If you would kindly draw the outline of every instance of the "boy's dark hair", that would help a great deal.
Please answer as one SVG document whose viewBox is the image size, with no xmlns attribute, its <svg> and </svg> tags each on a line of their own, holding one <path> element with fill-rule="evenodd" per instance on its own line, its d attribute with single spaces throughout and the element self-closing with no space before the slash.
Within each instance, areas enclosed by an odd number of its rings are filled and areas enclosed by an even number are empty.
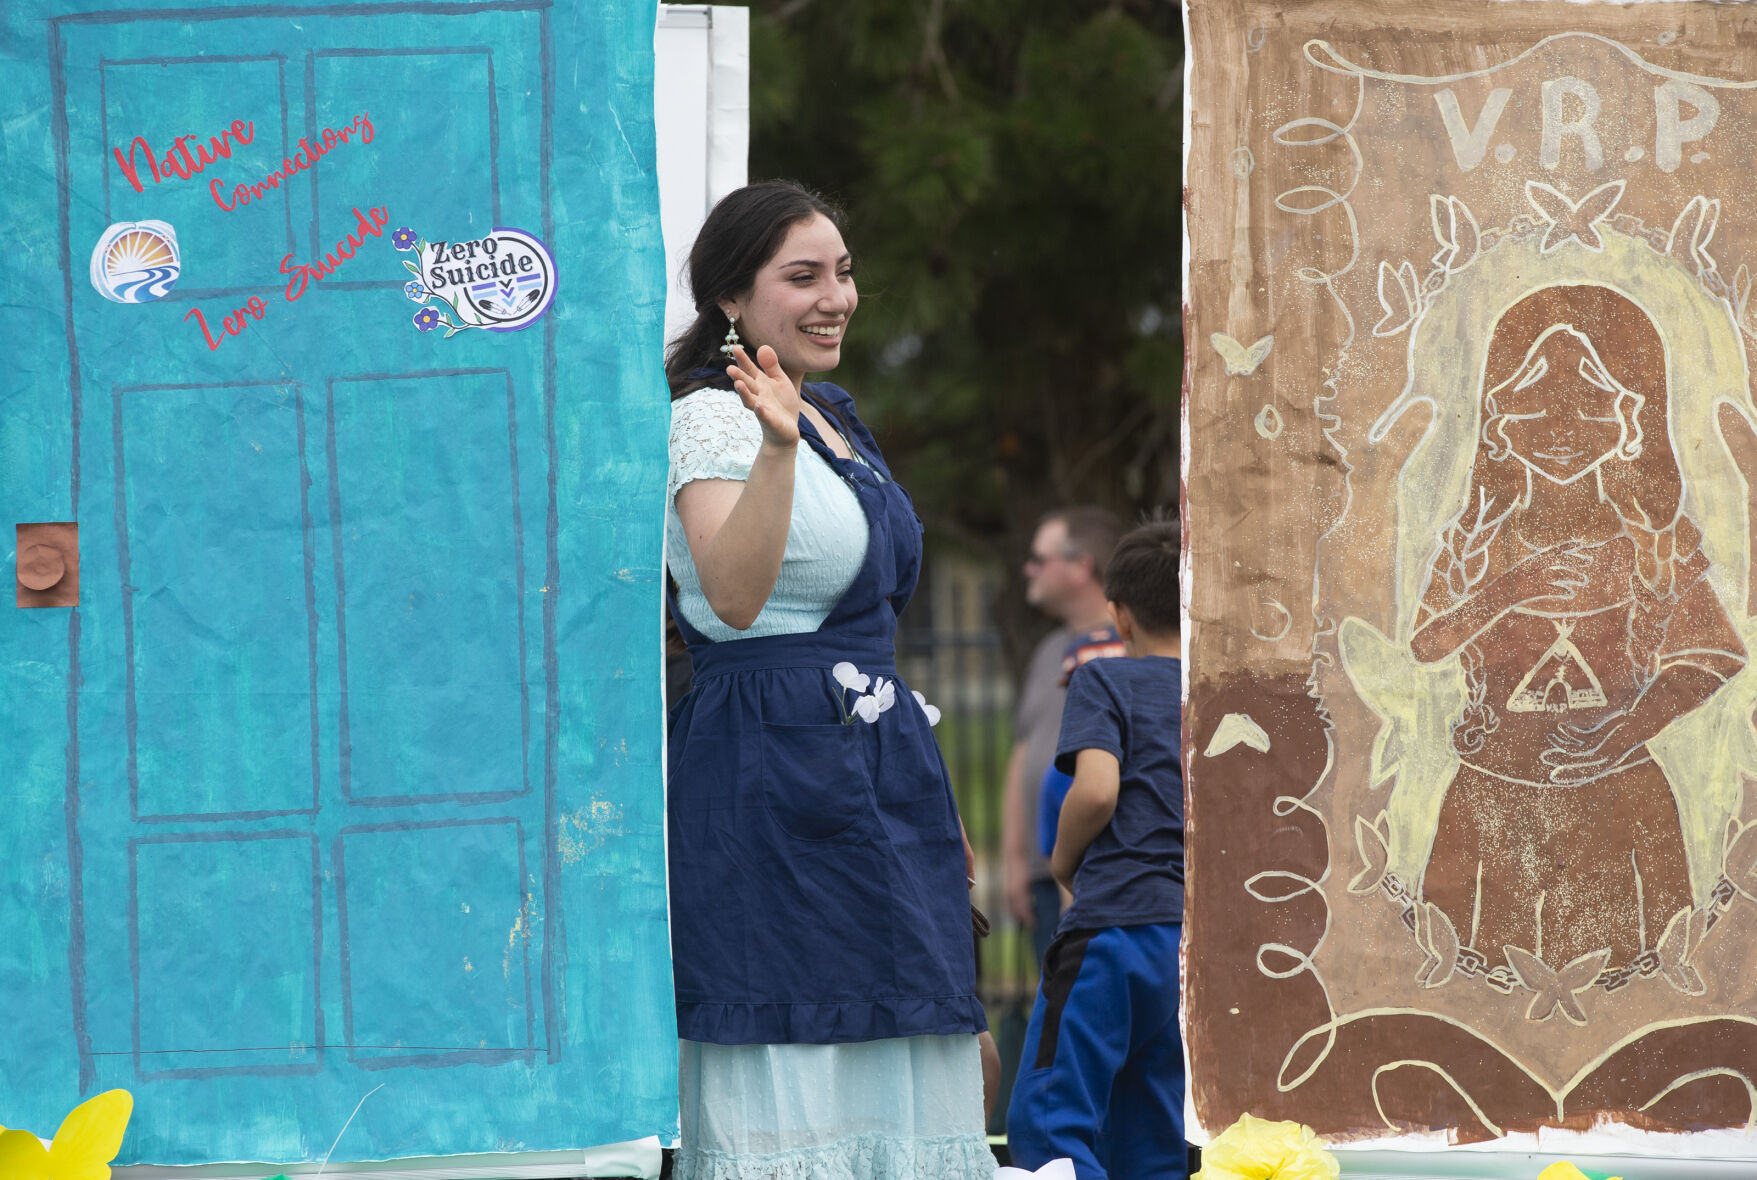
<svg viewBox="0 0 1757 1180">
<path fill-rule="evenodd" d="M 1181 524 L 1176 517 L 1157 517 L 1122 536 L 1110 558 L 1104 578 L 1105 598 L 1128 608 L 1138 626 L 1149 632 L 1160 634 L 1178 631 L 1180 624 L 1180 570 Z"/>
</svg>

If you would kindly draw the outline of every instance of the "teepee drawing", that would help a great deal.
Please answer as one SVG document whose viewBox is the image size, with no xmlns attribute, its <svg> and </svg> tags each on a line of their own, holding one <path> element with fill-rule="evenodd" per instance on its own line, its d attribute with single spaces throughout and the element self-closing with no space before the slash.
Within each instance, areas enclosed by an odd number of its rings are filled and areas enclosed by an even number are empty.
<svg viewBox="0 0 1757 1180">
<path fill-rule="evenodd" d="M 1574 625 L 1572 620 L 1552 620 L 1557 629 L 1557 638 L 1519 682 L 1506 704 L 1507 711 L 1518 713 L 1545 711 L 1555 712 L 1602 707 L 1608 703 L 1600 682 L 1589 664 L 1570 638 Z M 1533 683 L 1546 668 L 1551 670 L 1549 677 L 1535 688 Z M 1585 685 L 1577 688 L 1575 681 L 1584 679 Z"/>
</svg>

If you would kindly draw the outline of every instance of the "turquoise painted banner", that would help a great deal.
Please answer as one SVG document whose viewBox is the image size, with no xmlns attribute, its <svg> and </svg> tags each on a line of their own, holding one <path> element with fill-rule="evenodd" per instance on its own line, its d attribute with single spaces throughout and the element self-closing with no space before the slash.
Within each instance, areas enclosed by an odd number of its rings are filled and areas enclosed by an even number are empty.
<svg viewBox="0 0 1757 1180">
<path fill-rule="evenodd" d="M 21 0 L 0 7 L 0 215 L 6 254 L 0 266 L 0 550 L 25 573 L 21 603 L 77 591 L 78 606 L 0 606 L 0 1123 L 48 1133 L 83 1096 L 123 1086 L 137 1099 L 120 1163 L 321 1160 L 358 1105 L 336 1160 L 574 1148 L 675 1132 L 677 1102 L 664 866 L 658 611 L 667 403 L 659 359 L 665 285 L 652 140 L 652 0 L 208 5 Z M 77 554 L 62 531 L 14 527 L 76 521 Z"/>
</svg>

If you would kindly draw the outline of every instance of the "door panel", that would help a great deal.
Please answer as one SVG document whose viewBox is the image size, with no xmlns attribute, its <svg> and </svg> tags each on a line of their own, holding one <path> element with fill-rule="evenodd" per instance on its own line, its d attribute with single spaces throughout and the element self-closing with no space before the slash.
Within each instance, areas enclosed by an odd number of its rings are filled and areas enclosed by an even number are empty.
<svg viewBox="0 0 1757 1180">
<path fill-rule="evenodd" d="M 102 171 L 92 179 L 105 196 L 105 223 L 147 219 L 163 220 L 179 228 L 185 272 L 173 295 L 182 300 L 229 292 L 274 290 L 279 259 L 293 248 L 290 187 L 281 185 L 252 200 L 250 233 L 190 232 L 228 215 L 212 199 L 211 182 L 219 178 L 228 203 L 238 183 L 258 183 L 298 149 L 288 107 L 289 59 L 266 45 L 260 53 L 189 57 L 173 51 L 154 53 L 151 40 L 119 37 L 100 48 L 97 75 L 102 100 L 99 138 L 89 155 Z M 221 158 L 187 180 L 164 168 L 155 182 L 154 167 L 169 153 L 196 160 L 218 134 L 231 158 Z M 251 141 L 241 144 L 227 133 L 235 121 L 243 121 Z M 118 148 L 133 167 L 138 192 L 116 160 Z"/>
<path fill-rule="evenodd" d="M 345 1016 L 351 1060 L 367 1068 L 452 1063 L 486 1064 L 530 1057 L 536 1025 L 528 968 L 529 927 L 522 833 L 516 821 L 488 820 L 403 826 L 373 825 L 343 830 L 334 858 L 341 880 Z M 427 867 L 418 878 L 405 871 L 410 863 Z"/>
<path fill-rule="evenodd" d="M 321 128 L 346 126 L 363 112 L 370 113 L 376 150 L 340 149 L 326 157 L 313 182 L 319 216 L 311 249 L 314 256 L 327 250 L 354 225 L 353 208 L 362 193 L 374 194 L 373 203 L 404 211 L 405 223 L 419 228 L 429 239 L 478 237 L 498 224 L 499 115 L 492 47 L 481 45 L 382 49 L 317 49 L 308 58 L 306 133 L 316 135 Z M 517 119 L 526 103 L 516 101 L 510 114 Z"/>
<path fill-rule="evenodd" d="M 323 1036 L 315 963 L 320 947 L 319 857 L 315 840 L 305 831 L 221 831 L 150 837 L 134 841 L 130 865 L 136 904 L 131 916 L 130 940 L 136 954 L 145 946 L 135 999 L 134 1070 L 142 1080 L 186 1079 L 241 1074 L 284 1075 L 318 1070 Z M 239 924 L 234 915 L 246 907 L 253 920 Z M 202 962 L 200 972 L 180 970 L 178 964 Z"/>
<path fill-rule="evenodd" d="M 486 801 L 524 794 L 529 788 L 530 689 L 525 675 L 524 548 L 519 492 L 516 396 L 511 375 L 502 370 L 340 380 L 330 383 L 330 528 L 334 535 L 337 595 L 344 603 L 337 635 L 343 677 L 341 791 L 356 803 Z"/>
<path fill-rule="evenodd" d="M 158 823 L 184 819 L 237 820 L 316 810 L 315 656 L 309 561 L 300 539 L 308 516 L 302 397 L 295 385 L 241 385 L 225 387 L 124 387 L 115 394 L 119 574 L 131 591 L 123 600 L 130 768 L 135 818 Z"/>
</svg>

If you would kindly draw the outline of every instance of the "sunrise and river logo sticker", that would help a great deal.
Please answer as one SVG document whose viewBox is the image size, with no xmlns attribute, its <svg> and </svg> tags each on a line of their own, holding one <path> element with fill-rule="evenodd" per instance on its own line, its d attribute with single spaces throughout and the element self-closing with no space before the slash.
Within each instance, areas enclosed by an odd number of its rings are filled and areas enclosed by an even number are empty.
<svg viewBox="0 0 1757 1180">
<path fill-rule="evenodd" d="M 90 282 L 105 299 L 119 303 L 141 303 L 159 299 L 167 294 L 181 274 L 180 254 L 176 233 L 170 224 L 160 221 L 115 222 L 101 235 L 91 255 Z"/>
<path fill-rule="evenodd" d="M 427 241 L 405 226 L 392 233 L 395 249 L 416 254 L 417 261 L 405 259 L 403 264 L 413 277 L 404 287 L 404 295 L 422 307 L 413 316 L 413 326 L 424 332 L 444 327 L 446 338 L 473 327 L 505 332 L 522 329 L 542 316 L 552 301 L 556 283 L 555 261 L 541 241 L 522 230 L 498 227 L 482 238 L 465 241 Z"/>
</svg>

